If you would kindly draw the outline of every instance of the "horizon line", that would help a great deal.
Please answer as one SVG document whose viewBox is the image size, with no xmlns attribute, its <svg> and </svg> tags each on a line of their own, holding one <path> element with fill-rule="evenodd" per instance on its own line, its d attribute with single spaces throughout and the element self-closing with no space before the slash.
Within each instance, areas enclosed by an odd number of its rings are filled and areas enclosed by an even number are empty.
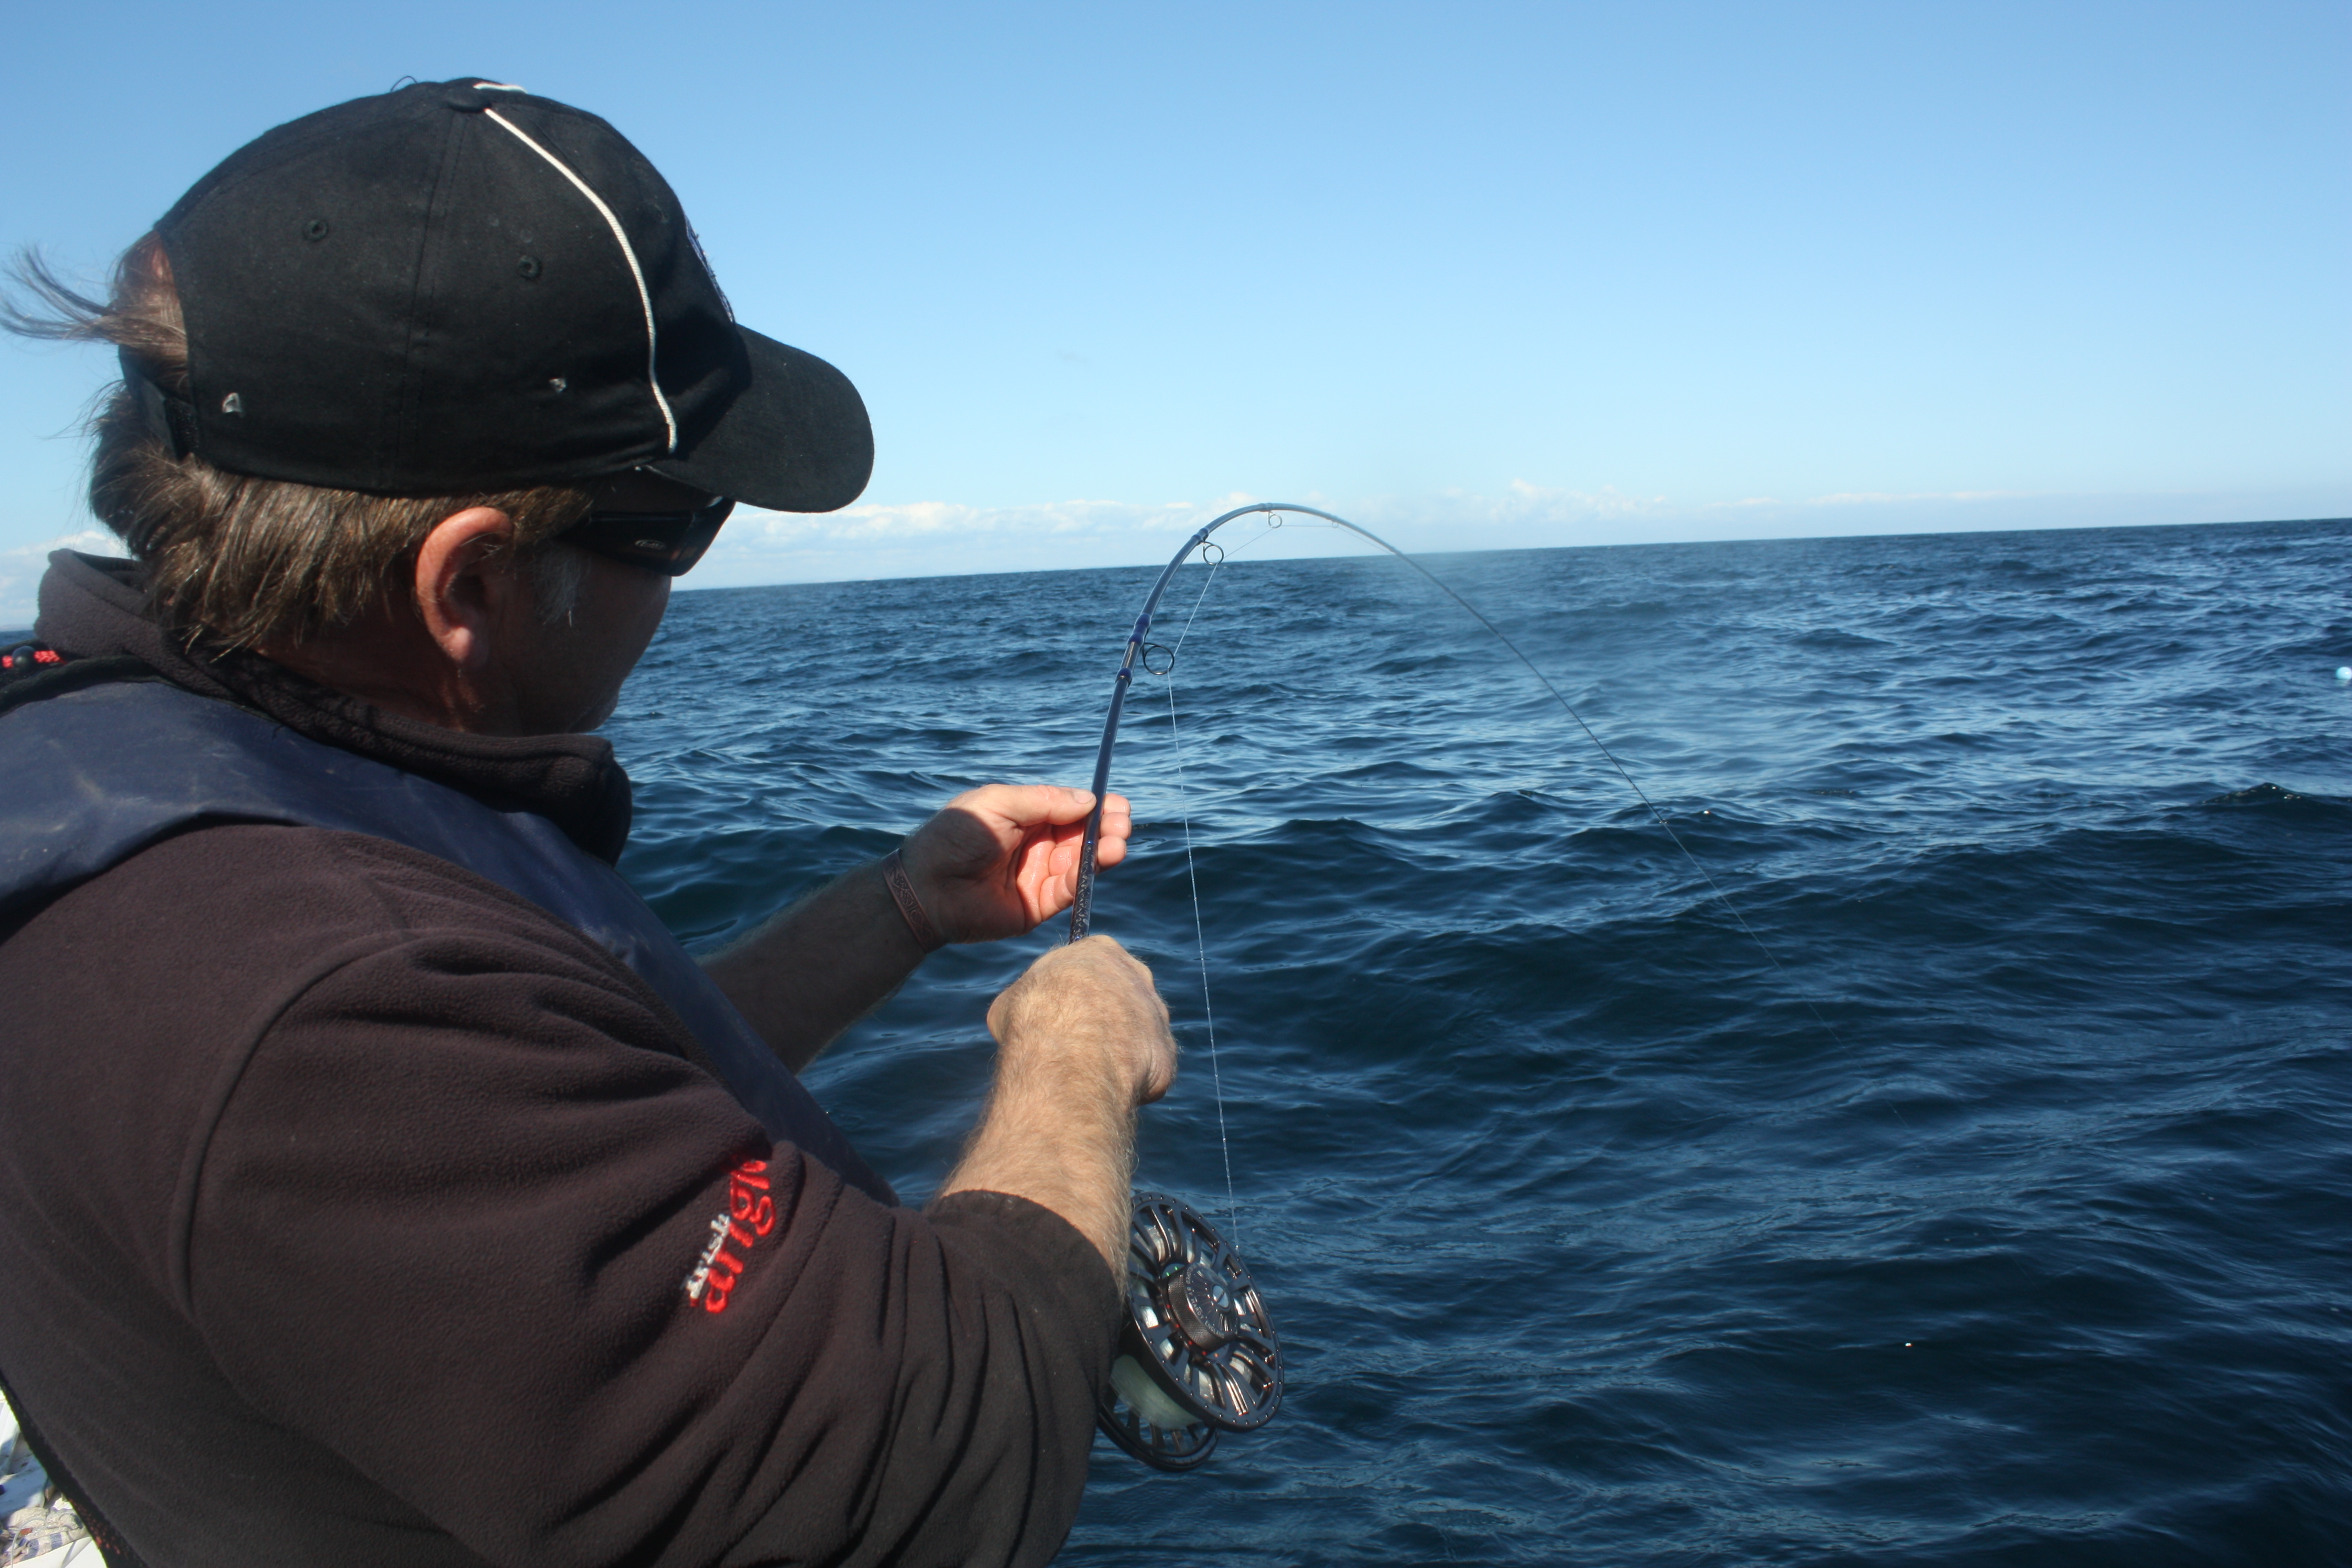
<svg viewBox="0 0 2352 1568">
<path fill-rule="evenodd" d="M 2180 521 L 2022 524 L 1994 528 L 1955 527 L 1883 531 L 1851 531 L 1830 533 L 1610 542 L 1542 545 L 1509 544 L 1402 552 L 1417 559 L 1535 552 L 1697 548 L 1728 544 L 1757 545 L 1942 537 L 1958 534 L 1977 536 L 2217 528 L 2352 525 L 2349 515 L 2273 518 L 2207 519 Z M 1155 558 L 1126 562 L 1068 566 L 895 573 L 865 575 L 782 578 L 766 582 L 693 584 L 682 581 L 673 591 L 677 594 L 753 591 L 784 587 L 838 585 L 861 583 L 915 582 L 1001 575 L 1034 575 L 1059 573 L 1149 570 L 1165 562 Z M 32 619 L 16 620 L 19 606 L 0 607 L 0 640 L 31 637 Z M 1351 556 L 1264 555 L 1238 566 L 1300 560 L 1355 558 Z M 69 548 L 59 542 L 51 548 Z"/>
</svg>

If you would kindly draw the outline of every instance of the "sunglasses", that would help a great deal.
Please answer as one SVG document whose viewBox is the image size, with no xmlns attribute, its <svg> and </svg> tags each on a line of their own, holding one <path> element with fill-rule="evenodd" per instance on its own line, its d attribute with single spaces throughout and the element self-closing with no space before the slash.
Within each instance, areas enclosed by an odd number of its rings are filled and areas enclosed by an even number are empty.
<svg viewBox="0 0 2352 1568">
<path fill-rule="evenodd" d="M 596 506 L 586 518 L 562 535 L 564 542 L 605 557 L 676 577 L 689 572 L 700 560 L 735 506 L 733 499 L 725 497 L 696 497 L 699 504 L 663 508 L 635 498 Z M 681 501 L 695 494 L 677 486 Z"/>
</svg>

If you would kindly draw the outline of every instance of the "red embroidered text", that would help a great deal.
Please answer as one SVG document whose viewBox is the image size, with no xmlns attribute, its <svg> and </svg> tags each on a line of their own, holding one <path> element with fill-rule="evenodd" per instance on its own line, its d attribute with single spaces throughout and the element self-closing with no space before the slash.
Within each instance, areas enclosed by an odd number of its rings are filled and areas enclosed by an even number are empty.
<svg viewBox="0 0 2352 1568">
<path fill-rule="evenodd" d="M 730 1174 L 728 1210 L 711 1220 L 711 1237 L 684 1287 L 686 1294 L 713 1314 L 723 1311 L 754 1247 L 772 1231 L 776 1220 L 765 1161 L 745 1161 Z"/>
</svg>

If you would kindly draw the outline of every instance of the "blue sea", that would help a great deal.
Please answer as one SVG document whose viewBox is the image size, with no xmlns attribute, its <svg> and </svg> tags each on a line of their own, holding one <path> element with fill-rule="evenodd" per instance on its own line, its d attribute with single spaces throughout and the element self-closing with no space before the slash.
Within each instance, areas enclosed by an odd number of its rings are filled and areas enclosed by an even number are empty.
<svg viewBox="0 0 2352 1568">
<path fill-rule="evenodd" d="M 1663 812 L 1685 856 L 1570 717 L 1475 622 L 1391 558 L 1256 559 L 1235 523 L 1225 564 L 1180 572 L 1156 638 L 1183 644 L 1171 677 L 1139 679 L 1113 773 L 1138 810 L 1136 854 L 1100 884 L 1097 923 L 1152 963 L 1188 1053 L 1181 1083 L 1144 1117 L 1140 1184 L 1184 1195 L 1240 1240 L 1285 1339 L 1289 1393 L 1277 1419 L 1189 1476 L 1156 1475 L 1097 1440 L 1093 1481 L 1063 1562 L 1084 1564 L 2311 1564 L 2352 1563 L 2352 521 L 1554 550 L 1438 556 L 1428 563 L 1524 647 Z M 992 779 L 1086 782 L 1121 646 L 1156 567 L 682 594 L 610 730 L 639 786 L 639 826 L 624 868 L 691 944 L 713 944 L 902 834 L 956 791 Z M 983 1007 L 1055 934 L 941 954 L 816 1066 L 812 1082 L 878 1168 L 919 1198 L 952 1163 L 990 1069 Z"/>
</svg>

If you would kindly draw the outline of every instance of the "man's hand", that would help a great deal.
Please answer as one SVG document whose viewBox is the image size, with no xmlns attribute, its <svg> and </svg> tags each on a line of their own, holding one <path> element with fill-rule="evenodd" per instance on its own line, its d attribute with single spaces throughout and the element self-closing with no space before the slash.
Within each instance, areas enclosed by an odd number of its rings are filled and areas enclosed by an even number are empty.
<svg viewBox="0 0 2352 1568">
<path fill-rule="evenodd" d="M 901 859 L 926 912 L 941 936 L 950 942 L 974 942 L 1023 934 L 1070 906 L 1075 898 L 1085 823 L 1095 801 L 1091 792 L 1062 786 L 992 784 L 962 794 L 909 835 L 900 848 Z M 1108 796 L 1097 860 L 1105 868 L 1123 860 L 1131 825 L 1129 802 L 1115 793 Z"/>
<path fill-rule="evenodd" d="M 940 1195 L 974 1189 L 1021 1195 L 1064 1216 L 1095 1245 L 1116 1277 L 1123 1272 L 1130 1211 L 1133 1133 L 1137 1108 L 1165 1094 L 1176 1073 L 1176 1052 L 1167 1013 L 1147 970 L 1108 937 L 1090 936 L 1078 943 L 1050 950 L 992 1003 L 987 1023 L 999 1046 L 996 1078 L 984 1117 L 963 1159 L 943 1185 Z"/>
<path fill-rule="evenodd" d="M 986 1021 L 1009 1071 L 1076 1073 L 1099 1079 L 1123 1111 L 1161 1099 L 1175 1079 L 1177 1053 L 1170 1025 L 1169 1008 L 1158 994 L 1150 970 L 1110 938 L 1095 935 L 1070 945 L 1051 949 L 992 1001 Z"/>
<path fill-rule="evenodd" d="M 793 1070 L 799 1071 L 846 1026 L 887 995 L 923 958 L 923 950 L 895 901 L 877 862 L 867 862 L 791 907 L 705 963 L 706 971 Z M 1094 800 L 1088 792 L 1068 788 L 995 784 L 965 793 L 907 837 L 900 859 L 932 924 L 948 941 L 978 942 L 1024 933 L 1073 902 L 1085 821 Z M 1124 858 L 1131 825 L 1129 802 L 1111 794 L 1105 814 L 1097 863 L 1111 867 Z"/>
</svg>

